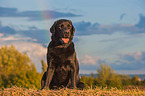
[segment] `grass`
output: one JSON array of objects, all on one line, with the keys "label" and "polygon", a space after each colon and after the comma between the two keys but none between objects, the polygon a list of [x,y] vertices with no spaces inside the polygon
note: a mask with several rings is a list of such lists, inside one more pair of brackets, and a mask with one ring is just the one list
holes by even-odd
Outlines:
[{"label": "grass", "polygon": [[118,89],[116,88],[112,88],[108,89],[108,88],[97,87],[94,89],[89,88],[87,89],[82,90],[72,89],[67,89],[67,88],[56,90],[51,90],[47,89],[43,90],[38,90],[34,88],[30,89],[25,88],[21,87],[13,86],[10,88],[5,88],[0,90],[0,96],[145,96],[145,90],[139,89],[137,87],[131,88],[129,88],[125,90]]}]

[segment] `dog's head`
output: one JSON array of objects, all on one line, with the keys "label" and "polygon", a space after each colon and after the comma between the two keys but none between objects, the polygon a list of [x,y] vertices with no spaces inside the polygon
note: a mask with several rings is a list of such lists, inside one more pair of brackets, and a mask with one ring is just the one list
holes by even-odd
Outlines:
[{"label": "dog's head", "polygon": [[56,43],[58,44],[56,45],[61,45],[68,44],[70,41],[71,43],[74,35],[75,30],[74,26],[73,26],[71,21],[69,20],[63,19],[59,19],[61,20],[58,20],[55,22],[54,23],[50,29],[50,31],[52,34],[52,41]]}]

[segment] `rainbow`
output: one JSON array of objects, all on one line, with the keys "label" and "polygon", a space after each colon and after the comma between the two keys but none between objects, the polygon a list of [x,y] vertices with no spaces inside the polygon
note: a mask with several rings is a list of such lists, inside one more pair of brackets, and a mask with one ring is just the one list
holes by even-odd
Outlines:
[{"label": "rainbow", "polygon": [[47,43],[48,41],[48,44],[51,38],[51,34],[49,30],[52,25],[54,22],[55,21],[57,20],[55,19],[59,19],[61,18],[56,18],[54,19],[53,15],[50,10],[49,12],[48,9],[52,9],[51,6],[53,5],[51,5],[53,1],[51,0],[36,0],[36,2],[35,2],[37,6],[41,9],[46,10],[44,11],[40,11],[40,18],[38,19],[43,20],[44,23],[40,23],[44,25],[40,25],[42,26],[46,29],[48,29],[44,32],[46,33],[42,35],[45,35],[43,36],[44,38],[42,39],[46,40]]},{"label": "rainbow", "polygon": [[53,18],[50,12],[48,11],[47,11],[51,6],[51,1],[49,0],[36,0],[36,2],[34,3],[38,4],[36,5],[42,9],[46,9],[46,11],[40,11],[40,19],[45,20],[42,26],[44,26],[44,28],[48,30],[45,31],[45,35],[44,33],[43,36],[47,43],[48,41],[48,44],[51,38],[51,35],[49,30],[52,24],[52,20],[49,19]]}]

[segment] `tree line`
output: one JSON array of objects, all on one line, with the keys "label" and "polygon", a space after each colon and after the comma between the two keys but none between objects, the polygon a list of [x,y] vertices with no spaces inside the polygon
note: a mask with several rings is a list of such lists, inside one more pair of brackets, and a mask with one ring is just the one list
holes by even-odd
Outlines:
[{"label": "tree line", "polygon": [[[36,87],[34,88],[40,89],[41,87],[41,78],[44,72],[46,71],[47,65],[44,61],[45,60],[41,60],[42,68],[42,73],[38,73],[36,68],[34,64],[30,59],[27,54],[28,53],[21,53],[17,50],[15,48],[12,44],[10,47],[6,46],[0,48],[0,88],[4,88],[13,86],[13,85],[29,88]],[[139,77],[137,76],[136,76],[132,78],[126,75],[121,75],[113,72],[115,71],[108,65],[104,64],[101,61],[100,68],[97,69],[98,75],[97,77],[94,77],[93,74],[91,76],[87,77],[88,76],[83,76],[82,75],[81,80],[85,85],[87,88],[88,86],[93,88],[96,86],[101,86],[105,87],[106,86],[111,87],[115,87],[122,88],[123,86],[134,85],[140,86],[141,85],[145,86],[145,80],[143,81],[139,81]]]},{"label": "tree line", "polygon": [[101,67],[97,69],[98,75],[97,73],[97,78],[96,76],[95,78],[93,73],[91,73],[91,76],[87,77],[88,76],[83,76],[81,77],[81,81],[84,82],[85,86],[92,87],[90,88],[95,88],[96,86],[107,87],[109,88],[114,87],[121,88],[121,89],[126,87],[127,86],[144,86],[145,88],[145,80],[142,80],[142,82],[138,76],[135,76],[131,78],[131,77],[127,75],[114,73],[114,71],[109,65],[105,64],[104,65],[102,61],[101,63],[100,66]]}]

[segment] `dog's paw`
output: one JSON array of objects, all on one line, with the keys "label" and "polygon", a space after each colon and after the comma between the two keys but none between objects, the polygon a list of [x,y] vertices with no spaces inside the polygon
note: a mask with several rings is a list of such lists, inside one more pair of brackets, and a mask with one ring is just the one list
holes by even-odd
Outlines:
[{"label": "dog's paw", "polygon": [[41,90],[49,90],[49,87],[45,86],[46,87],[41,88]]}]

